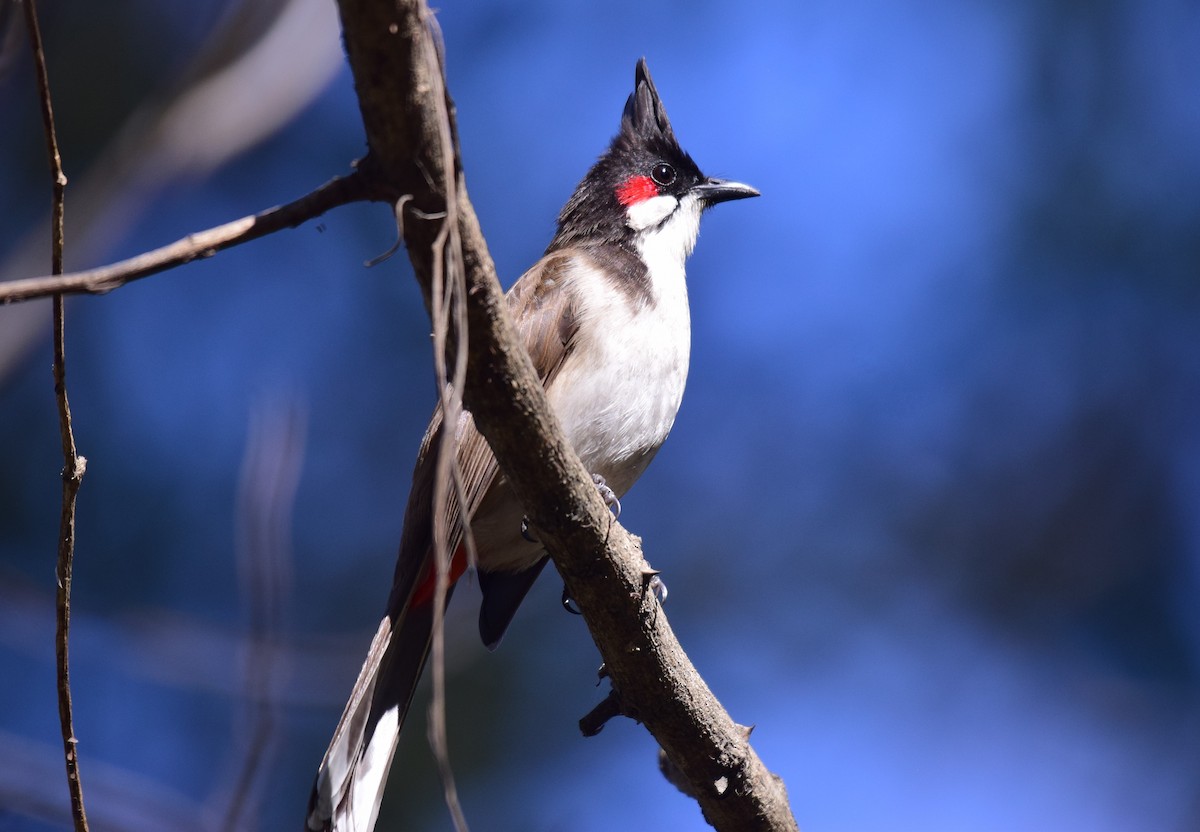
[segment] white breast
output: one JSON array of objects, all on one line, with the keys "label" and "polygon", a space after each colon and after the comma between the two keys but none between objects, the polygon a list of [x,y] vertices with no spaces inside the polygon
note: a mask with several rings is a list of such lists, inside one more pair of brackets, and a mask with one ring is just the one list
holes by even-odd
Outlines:
[{"label": "white breast", "polygon": [[569,288],[578,298],[579,324],[576,346],[548,393],[567,435],[589,471],[601,474],[620,496],[634,483],[669,433],[682,400],[690,357],[690,322],[684,262],[693,247],[701,209],[685,203],[661,226],[640,236],[639,251],[649,270],[652,302],[639,302],[603,275],[584,273],[592,267],[581,262],[576,272],[567,277]]}]

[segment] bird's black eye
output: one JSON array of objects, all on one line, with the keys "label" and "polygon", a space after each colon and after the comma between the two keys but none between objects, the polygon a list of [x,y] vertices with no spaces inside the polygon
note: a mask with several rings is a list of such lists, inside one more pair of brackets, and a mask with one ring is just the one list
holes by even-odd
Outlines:
[{"label": "bird's black eye", "polygon": [[659,163],[651,170],[651,176],[656,183],[661,186],[669,186],[676,180],[676,171],[671,165],[664,163]]}]

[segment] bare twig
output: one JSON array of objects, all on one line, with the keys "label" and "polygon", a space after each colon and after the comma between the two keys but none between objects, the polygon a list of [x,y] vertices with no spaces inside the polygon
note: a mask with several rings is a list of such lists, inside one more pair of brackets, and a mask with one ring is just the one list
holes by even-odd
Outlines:
[{"label": "bare twig", "polygon": [[[56,631],[56,670],[60,724],[73,823],[77,832],[87,832],[88,826],[78,762],[69,674],[69,648],[70,608],[75,536],[76,498],[86,466],[86,459],[77,454],[65,381],[65,328],[63,295],[57,293],[53,299],[54,360],[53,373],[64,464],[61,475],[63,483],[57,558]],[[49,163],[53,181],[52,194],[51,273],[59,276],[63,268],[65,188],[67,182],[58,148],[49,83],[35,0],[25,0],[25,10],[35,67]]]},{"label": "bare twig", "polygon": [[[428,736],[437,763],[445,801],[457,832],[470,832],[459,798],[449,755],[445,701],[445,601],[449,586],[450,553],[447,544],[451,530],[446,527],[448,514],[445,509],[450,489],[454,488],[460,506],[466,505],[461,473],[455,446],[457,424],[463,409],[462,392],[466,369],[467,331],[465,324],[465,276],[461,259],[461,242],[458,237],[454,183],[447,182],[446,207],[439,231],[432,244],[431,312],[434,328],[434,362],[444,429],[441,433],[437,475],[434,482],[435,560],[437,571],[431,651],[431,671],[433,692],[429,709]],[[425,9],[423,16],[424,41],[416,47],[424,61],[429,78],[435,82],[444,78],[440,49],[440,33],[435,17]],[[443,114],[437,139],[444,168],[452,171],[455,153],[443,88],[432,96]],[[452,317],[455,340],[453,376],[449,375],[446,360]],[[465,526],[465,510],[458,521]]]},{"label": "bare twig", "polygon": [[52,276],[23,279],[0,283],[0,305],[58,294],[104,294],[135,280],[213,255],[219,251],[286,228],[295,227],[336,207],[353,202],[382,198],[358,171],[345,176],[338,177],[295,201],[194,234],[166,246],[111,265],[64,275],[59,271]]},{"label": "bare twig", "polygon": [[[71,263],[100,266],[96,252],[111,250],[112,242],[136,225],[170,183],[200,180],[277,131],[318,95],[344,61],[336,24],[336,9],[326,0],[261,0],[211,4],[220,9],[194,53],[174,65],[111,135],[83,171],[71,176]],[[50,300],[44,304],[33,302],[0,313],[0,381],[20,367],[45,336],[43,318],[49,315]],[[13,240],[0,257],[0,282],[46,273],[42,262],[44,230],[40,228]],[[9,36],[16,35],[22,46],[27,39],[20,0],[0,0],[0,87],[16,56],[26,57]],[[16,124],[6,99],[2,130],[11,131]],[[17,227],[10,222],[5,225],[6,236]]]}]

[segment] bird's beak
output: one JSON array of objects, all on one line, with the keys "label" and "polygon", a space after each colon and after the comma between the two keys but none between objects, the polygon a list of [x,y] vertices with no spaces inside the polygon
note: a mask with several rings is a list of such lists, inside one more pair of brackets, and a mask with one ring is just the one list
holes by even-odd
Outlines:
[{"label": "bird's beak", "polygon": [[750,186],[742,183],[726,180],[709,178],[690,189],[701,201],[710,206],[722,202],[760,196],[760,191]]}]

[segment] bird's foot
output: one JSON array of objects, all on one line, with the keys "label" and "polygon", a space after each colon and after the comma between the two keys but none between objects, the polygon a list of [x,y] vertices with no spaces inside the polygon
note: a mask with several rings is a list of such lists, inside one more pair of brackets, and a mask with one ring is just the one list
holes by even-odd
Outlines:
[{"label": "bird's foot", "polygon": [[567,587],[564,585],[561,598],[561,602],[564,609],[568,612],[575,615],[582,615],[582,613],[573,599],[569,595]]},{"label": "bird's foot", "polygon": [[540,543],[533,535],[530,529],[528,517],[522,516],[520,532],[522,537],[527,541],[533,543]]},{"label": "bird's foot", "polygon": [[[604,477],[599,474],[592,474],[592,478],[599,494],[616,519],[620,517],[621,511],[621,503],[615,492],[608,486]],[[520,533],[525,540],[532,543],[540,543],[531,533],[528,517],[522,517]]]},{"label": "bird's foot", "polygon": [[665,604],[668,594],[668,589],[661,577],[661,571],[654,569],[647,569],[643,571],[643,579],[644,589],[652,593],[661,605]]},{"label": "bird's foot", "polygon": [[608,486],[604,477],[594,472],[592,476],[593,481],[601,497],[607,506],[612,512],[615,518],[619,518],[621,513],[621,504],[615,492]]}]

